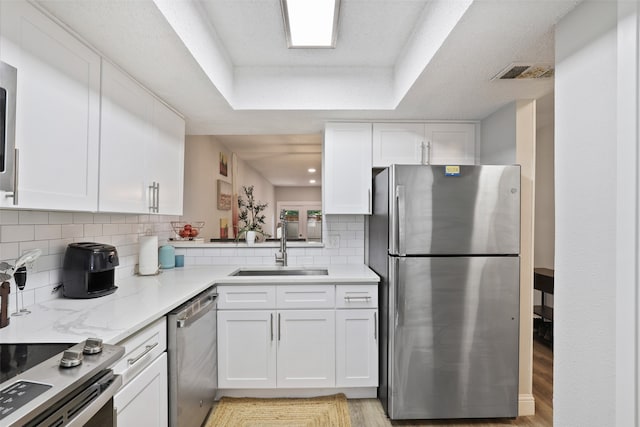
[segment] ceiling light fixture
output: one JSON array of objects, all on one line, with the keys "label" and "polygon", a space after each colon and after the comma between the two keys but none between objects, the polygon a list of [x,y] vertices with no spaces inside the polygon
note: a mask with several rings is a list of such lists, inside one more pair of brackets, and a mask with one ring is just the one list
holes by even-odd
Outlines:
[{"label": "ceiling light fixture", "polygon": [[281,4],[288,46],[290,48],[335,48],[337,34],[338,12],[339,12],[340,0],[281,0]]},{"label": "ceiling light fixture", "polygon": [[316,171],[316,169],[314,168],[309,168],[308,171],[310,173],[315,173]]},{"label": "ceiling light fixture", "polygon": [[310,180],[309,181],[310,184],[315,184],[316,182],[316,180],[314,179],[312,179]]}]

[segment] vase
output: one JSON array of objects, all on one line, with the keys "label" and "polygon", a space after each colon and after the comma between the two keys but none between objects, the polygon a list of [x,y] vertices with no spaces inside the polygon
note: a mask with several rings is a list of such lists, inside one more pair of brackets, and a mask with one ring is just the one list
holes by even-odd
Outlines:
[{"label": "vase", "polygon": [[246,234],[246,239],[247,245],[251,246],[255,244],[256,234],[256,232],[254,231],[247,231]]}]

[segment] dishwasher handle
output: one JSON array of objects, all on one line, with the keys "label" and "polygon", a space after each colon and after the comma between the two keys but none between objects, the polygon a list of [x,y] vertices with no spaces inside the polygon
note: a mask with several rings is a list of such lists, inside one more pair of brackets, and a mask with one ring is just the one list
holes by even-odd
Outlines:
[{"label": "dishwasher handle", "polygon": [[186,328],[202,317],[216,307],[216,301],[218,294],[216,293],[211,293],[206,296],[198,299],[188,304],[181,312],[178,316],[177,323],[177,328]]}]

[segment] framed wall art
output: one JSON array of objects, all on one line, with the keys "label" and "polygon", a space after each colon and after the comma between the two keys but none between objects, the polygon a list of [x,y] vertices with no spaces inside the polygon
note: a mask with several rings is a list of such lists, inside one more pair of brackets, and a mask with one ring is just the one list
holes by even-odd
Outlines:
[{"label": "framed wall art", "polygon": [[218,210],[231,210],[232,192],[232,188],[231,184],[225,181],[221,180],[217,180],[217,206]]}]

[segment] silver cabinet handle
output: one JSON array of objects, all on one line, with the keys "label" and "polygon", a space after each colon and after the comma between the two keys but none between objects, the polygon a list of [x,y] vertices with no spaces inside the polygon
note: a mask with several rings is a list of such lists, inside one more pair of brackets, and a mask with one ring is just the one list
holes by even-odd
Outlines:
[{"label": "silver cabinet handle", "polygon": [[146,346],[144,351],[139,355],[137,357],[128,359],[127,361],[129,365],[133,365],[137,362],[159,344],[158,343],[157,341],[156,343],[149,345]]},{"label": "silver cabinet handle", "polygon": [[426,144],[426,149],[427,157],[426,155],[427,161],[426,159],[426,164],[429,165],[431,164],[432,144],[431,141],[427,141]]},{"label": "silver cabinet handle", "polygon": [[273,340],[273,313],[270,313],[270,338],[272,342]]},{"label": "silver cabinet handle", "polygon": [[159,211],[159,183],[158,183],[154,181],[151,183],[153,184],[148,187],[150,193],[151,203],[150,201],[149,211],[153,213],[158,213]]},{"label": "silver cabinet handle", "polygon": [[159,182],[157,183],[156,184],[156,189],[155,208],[155,212],[158,213],[159,213],[159,202],[160,186]]},{"label": "silver cabinet handle", "polygon": [[368,302],[373,298],[370,296],[345,296],[344,299],[346,302],[359,301],[363,301]]},{"label": "silver cabinet handle", "polygon": [[420,141],[420,164],[424,165],[425,163],[425,143],[424,141]]},{"label": "silver cabinet handle", "polygon": [[278,341],[280,341],[281,337],[281,315],[282,314],[278,313]]},{"label": "silver cabinet handle", "polygon": [[378,313],[374,312],[374,340],[378,341],[377,340],[377,314]]},{"label": "silver cabinet handle", "polygon": [[370,215],[373,211],[372,210],[372,192],[370,188],[368,191],[368,212]]}]

